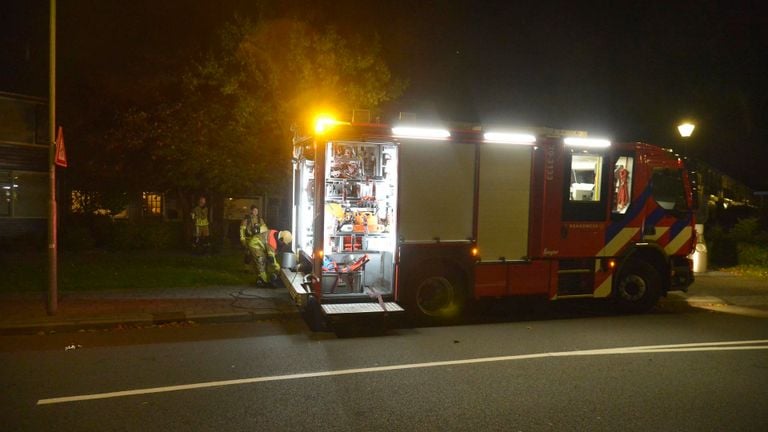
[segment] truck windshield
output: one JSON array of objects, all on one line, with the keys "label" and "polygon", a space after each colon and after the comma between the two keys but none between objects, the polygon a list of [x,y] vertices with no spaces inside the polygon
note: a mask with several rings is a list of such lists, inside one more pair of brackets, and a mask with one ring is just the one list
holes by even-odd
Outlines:
[{"label": "truck windshield", "polygon": [[654,168],[652,176],[652,190],[655,201],[666,210],[671,210],[684,211],[689,210],[687,202],[685,198],[685,189],[683,184],[682,171],[668,168]]}]

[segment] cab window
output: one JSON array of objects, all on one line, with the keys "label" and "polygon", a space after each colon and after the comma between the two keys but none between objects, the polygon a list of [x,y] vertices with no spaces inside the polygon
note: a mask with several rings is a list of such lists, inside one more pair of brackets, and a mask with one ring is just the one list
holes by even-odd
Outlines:
[{"label": "cab window", "polygon": [[612,212],[615,214],[625,214],[632,201],[633,162],[635,158],[626,156],[618,157],[614,165],[614,175]]},{"label": "cab window", "polygon": [[666,210],[673,211],[684,211],[688,210],[688,205],[685,196],[685,190],[682,175],[682,171],[678,169],[662,168],[653,168],[651,184],[654,199],[659,205]]},{"label": "cab window", "polygon": [[563,220],[574,221],[601,221],[606,217],[606,208],[609,197],[610,186],[607,182],[610,176],[606,175],[610,169],[607,158],[602,154],[590,151],[572,149],[564,166],[565,170],[564,193]]},{"label": "cab window", "polygon": [[602,160],[602,156],[600,155],[585,153],[572,155],[570,175],[571,176],[570,193],[570,201],[589,202],[600,201],[600,187]]}]

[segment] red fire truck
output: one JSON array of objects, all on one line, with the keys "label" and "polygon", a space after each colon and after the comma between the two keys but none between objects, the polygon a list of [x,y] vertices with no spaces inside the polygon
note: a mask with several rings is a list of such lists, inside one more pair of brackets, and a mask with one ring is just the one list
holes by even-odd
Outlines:
[{"label": "red fire truck", "polygon": [[575,298],[609,298],[626,311],[646,311],[670,290],[685,290],[694,281],[690,256],[695,246],[692,194],[682,160],[670,151],[644,143],[620,144],[584,136],[563,137],[556,134],[521,134],[470,128],[466,130],[324,121],[314,136],[294,140],[293,231],[298,267],[283,269],[282,278],[300,308],[314,308],[325,316],[402,312],[437,321],[458,315],[468,300],[517,296],[544,296],[552,300]]}]

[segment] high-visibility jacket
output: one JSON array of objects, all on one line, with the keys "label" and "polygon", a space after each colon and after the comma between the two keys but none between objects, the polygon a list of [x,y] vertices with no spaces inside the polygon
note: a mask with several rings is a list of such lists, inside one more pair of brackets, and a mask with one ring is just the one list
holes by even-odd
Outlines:
[{"label": "high-visibility jacket", "polygon": [[249,214],[242,222],[240,228],[240,239],[242,243],[257,241],[261,241],[262,236],[266,235],[269,230],[264,220],[259,217],[257,221]]},{"label": "high-visibility jacket", "polygon": [[191,214],[196,226],[209,226],[209,207],[203,207],[197,206],[193,209]]}]

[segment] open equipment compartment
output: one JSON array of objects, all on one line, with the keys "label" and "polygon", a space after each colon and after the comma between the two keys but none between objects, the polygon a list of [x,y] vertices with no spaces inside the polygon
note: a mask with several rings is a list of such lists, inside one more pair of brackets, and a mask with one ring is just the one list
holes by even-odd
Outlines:
[{"label": "open equipment compartment", "polygon": [[322,291],[323,297],[373,295],[391,295],[393,290],[394,260],[396,245],[397,187],[397,146],[392,143],[382,143],[337,141],[325,143],[326,166],[325,170]]}]

